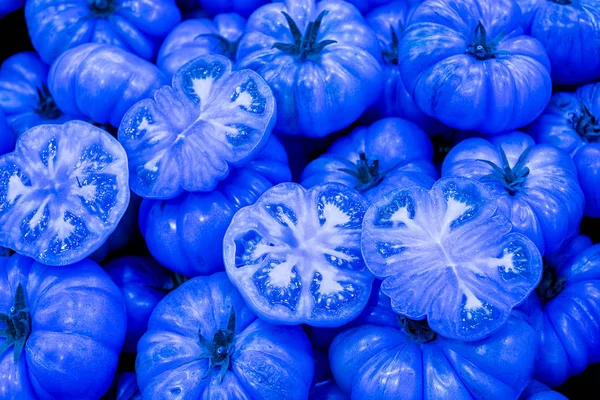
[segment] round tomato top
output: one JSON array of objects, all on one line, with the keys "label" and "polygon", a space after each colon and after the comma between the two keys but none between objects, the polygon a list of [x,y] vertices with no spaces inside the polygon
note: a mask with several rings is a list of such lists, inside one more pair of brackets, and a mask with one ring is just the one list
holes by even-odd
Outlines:
[{"label": "round tomato top", "polygon": [[139,213],[139,224],[148,248],[154,257],[165,267],[187,276],[207,275],[224,269],[222,249],[223,237],[236,211],[245,206],[251,205],[268,189],[276,184],[291,181],[291,175],[285,150],[279,141],[275,136],[271,136],[267,145],[257,156],[246,164],[231,171],[228,177],[219,183],[215,189],[209,192],[189,192],[169,200],[144,199]]},{"label": "round tomato top", "polygon": [[48,85],[53,97],[60,109],[76,118],[90,120],[102,124],[109,123],[114,126],[118,127],[124,115],[131,106],[140,100],[151,96],[161,85],[166,83],[167,79],[155,65],[119,47],[104,44],[90,43],[76,47],[65,52],[53,63],[48,78]]},{"label": "round tomato top", "polygon": [[212,191],[228,174],[231,166],[240,165],[252,158],[265,146],[276,119],[275,101],[270,88],[258,74],[250,70],[232,70],[232,62],[224,56],[214,54],[199,57],[185,64],[173,78],[172,86],[164,86],[155,93],[153,99],[145,99],[135,104],[125,115],[119,128],[119,139],[128,154],[131,177],[130,182],[133,191],[146,198],[170,199],[186,191]]},{"label": "round tomato top", "polygon": [[250,16],[245,34],[239,44],[237,58],[239,66],[257,71],[272,88],[277,101],[278,115],[276,129],[278,133],[314,137],[323,137],[348,126],[358,119],[364,111],[378,100],[381,90],[381,79],[380,52],[377,38],[356,8],[341,0],[324,0],[317,3],[313,0],[286,0],[262,6]]},{"label": "round tomato top", "polygon": [[512,308],[523,302],[540,281],[542,268],[540,253],[531,240],[518,233],[513,233],[511,223],[500,211],[489,191],[477,181],[464,178],[441,178],[430,190],[414,186],[391,192],[375,201],[368,210],[363,221],[362,254],[367,265],[377,278],[384,279],[380,289],[390,298],[393,311],[411,319],[420,320],[426,318],[434,331],[448,338],[467,341],[479,340],[498,330],[507,320]]},{"label": "round tomato top", "polygon": [[579,88],[573,93],[563,92],[555,93],[545,111],[530,127],[528,131],[537,143],[547,143],[559,148],[570,154],[576,166],[580,185],[585,197],[585,215],[593,217],[600,217],[600,84],[589,84]]},{"label": "round tomato top", "polygon": [[360,251],[361,223],[368,204],[360,194],[344,185],[329,183],[318,185],[308,190],[295,183],[282,183],[266,191],[254,205],[243,208],[236,213],[225,235],[223,243],[223,254],[226,271],[233,284],[238,288],[251,309],[262,318],[272,323],[291,325],[304,323],[313,326],[333,327],[343,325],[358,316],[368,301],[373,277],[365,266]]},{"label": "round tomato top", "polygon": [[0,230],[0,244],[48,265],[67,265],[83,259],[100,247],[115,228],[126,210],[129,200],[127,157],[119,142],[105,131],[82,121],[72,121],[61,125],[39,125],[27,131],[18,139],[15,151],[0,157],[0,226],[15,228]]},{"label": "round tomato top", "polygon": [[14,55],[5,60],[0,69],[0,111],[4,112],[7,121],[15,135],[20,135],[28,129],[41,124],[62,123],[72,119],[59,109],[47,86],[47,81],[49,68],[34,52],[23,52]]},{"label": "round tomato top", "polygon": [[559,248],[563,241],[577,230],[583,214],[584,196],[579,184],[575,165],[568,154],[552,146],[544,144],[536,145],[531,137],[521,132],[513,132],[484,139],[472,138],[463,141],[453,148],[445,158],[442,168],[442,176],[461,176],[479,180],[493,193],[497,200],[500,208],[510,219],[516,232],[522,233],[534,241],[541,253],[552,252]]},{"label": "round tomato top", "polygon": [[87,43],[102,43],[118,46],[145,59],[150,60],[154,58],[162,40],[181,19],[181,14],[174,0],[28,0],[25,9],[25,17],[32,44],[45,62],[51,63],[66,50]]},{"label": "round tomato top", "polygon": [[314,369],[310,342],[300,327],[276,326],[257,318],[247,307],[239,293],[232,285],[224,272],[209,276],[193,278],[169,294],[157,305],[149,321],[148,330],[139,343],[136,364],[137,379],[143,398],[166,398],[174,396],[193,399],[207,398],[256,400],[273,399],[306,400],[308,396]]},{"label": "round tomato top", "polygon": [[237,13],[215,15],[213,21],[207,18],[186,20],[174,28],[164,41],[158,55],[156,64],[167,76],[173,76],[180,67],[197,57],[207,54],[221,54],[235,61],[238,44],[246,26],[246,20]]},{"label": "round tomato top", "polygon": [[592,245],[590,239],[584,236],[575,236],[556,252],[545,257],[543,277],[533,296],[521,308],[529,315],[531,325],[538,331],[539,340],[538,353],[534,375],[537,380],[553,387],[564,383],[569,377],[582,373],[588,365],[600,362],[600,244]]},{"label": "round tomato top", "polygon": [[401,317],[393,324],[387,326],[363,325],[346,330],[335,338],[329,349],[329,358],[334,378],[342,391],[350,398],[380,400],[403,399],[427,400],[442,399],[471,399],[475,398],[516,399],[529,382],[532,374],[536,350],[536,335],[534,330],[514,311],[513,315],[499,331],[484,339],[473,342],[466,342],[445,338],[437,334],[423,321],[416,321]]},{"label": "round tomato top", "polygon": [[433,150],[431,142],[426,134],[415,124],[398,118],[387,118],[376,122],[368,127],[360,127],[333,143],[326,153],[309,164],[302,173],[301,182],[304,187],[312,187],[321,183],[335,182],[354,188],[371,202],[390,191],[403,186],[415,185],[430,188],[436,180],[438,173],[432,162]]},{"label": "round tomato top", "polygon": [[21,255],[14,255],[9,258],[0,258],[0,397],[4,399],[99,399],[110,386],[117,367],[119,356],[125,336],[126,317],[123,298],[119,290],[100,266],[89,260],[81,261],[66,268],[45,266]]},{"label": "round tomato top", "polygon": [[564,85],[576,85],[597,80],[600,76],[600,48],[597,42],[600,35],[600,3],[596,0],[517,0],[525,15],[525,27],[528,34],[540,41],[547,51],[551,66],[552,83]]},{"label": "round tomato top", "polygon": [[520,7],[512,0],[425,0],[414,12],[400,44],[400,65],[403,81],[420,109],[426,114],[437,119],[453,128],[478,131],[490,134],[523,127],[533,121],[543,110],[551,96],[550,62],[542,45],[531,37],[522,35]]}]

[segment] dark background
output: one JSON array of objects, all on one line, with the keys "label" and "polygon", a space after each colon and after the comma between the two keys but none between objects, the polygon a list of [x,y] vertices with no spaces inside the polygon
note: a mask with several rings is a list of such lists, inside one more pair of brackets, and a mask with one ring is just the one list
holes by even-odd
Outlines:
[{"label": "dark background", "polygon": [[[33,50],[24,20],[24,14],[22,9],[0,19],[0,63],[12,55],[22,51]],[[587,368],[585,373],[570,379],[563,385],[557,389],[570,399],[577,400],[600,399],[600,363]],[[600,242],[600,226],[595,219],[584,218],[581,227],[581,232],[590,236],[595,243]],[[122,361],[121,370],[133,370],[135,361],[133,357],[127,356]],[[137,246],[142,245],[141,240],[134,240],[132,244],[136,249],[129,248],[130,252],[137,253],[145,253],[145,251]],[[313,148],[317,147],[326,149],[328,143],[313,143],[307,147],[305,142],[306,148]],[[303,159],[298,161],[304,164],[309,160]],[[290,143],[288,147],[288,149],[296,147]],[[311,158],[319,155],[317,154],[311,154]],[[290,154],[290,158],[294,159],[294,154]],[[298,156],[306,156],[303,154],[298,154]],[[436,140],[435,137],[433,140],[435,145]]]}]

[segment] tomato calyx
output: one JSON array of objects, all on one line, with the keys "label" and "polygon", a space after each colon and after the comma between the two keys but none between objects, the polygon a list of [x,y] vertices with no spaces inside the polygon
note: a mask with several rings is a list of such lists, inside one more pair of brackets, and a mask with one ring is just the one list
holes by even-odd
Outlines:
[{"label": "tomato calyx", "polygon": [[529,168],[524,166],[525,162],[532,147],[527,148],[520,156],[516,164],[511,168],[509,164],[505,152],[501,146],[499,150],[502,165],[498,166],[489,160],[477,159],[477,161],[483,162],[492,167],[493,171],[492,173],[482,177],[481,180],[486,181],[495,181],[501,183],[510,195],[513,196],[519,192],[526,180],[526,179],[530,172]]},{"label": "tomato calyx", "polygon": [[538,297],[543,304],[545,304],[560,294],[563,290],[566,282],[566,278],[558,275],[556,269],[544,262],[543,274],[539,285],[535,290]]},{"label": "tomato calyx", "polygon": [[[384,60],[393,65],[399,65],[399,40],[397,32],[391,24],[390,26],[391,43],[388,49],[382,51],[382,56]],[[403,28],[400,24],[400,32],[403,32]]]},{"label": "tomato calyx", "polygon": [[206,34],[201,34],[195,37],[194,39],[202,38],[207,39],[212,39],[216,41],[218,46],[221,48],[221,54],[222,54],[230,59],[235,59],[236,54],[237,50],[241,37],[234,41],[230,41],[221,35],[217,33],[208,33]]},{"label": "tomato calyx", "polygon": [[272,47],[297,57],[300,61],[304,61],[310,57],[320,54],[325,47],[338,42],[334,40],[325,40],[317,42],[318,33],[323,19],[327,13],[327,10],[323,10],[317,17],[315,21],[311,21],[308,25],[304,34],[303,35],[295,22],[290,15],[283,11],[282,12],[287,22],[294,41],[294,43],[288,43],[276,42]]},{"label": "tomato calyx", "polygon": [[478,60],[486,60],[495,58],[499,55],[508,54],[504,51],[499,51],[496,49],[498,44],[504,36],[504,32],[500,33],[494,40],[488,42],[487,31],[480,20],[477,26],[476,26],[472,43],[467,48],[466,52]]},{"label": "tomato calyx", "polygon": [[366,191],[378,185],[385,177],[385,175],[390,171],[380,171],[379,163],[379,159],[369,160],[364,152],[359,152],[359,158],[351,168],[340,168],[339,171],[347,173],[351,175],[357,179],[357,183],[355,189],[360,192]]},{"label": "tomato calyx", "polygon": [[14,305],[11,307],[9,315],[0,313],[0,322],[7,327],[0,330],[0,337],[5,338],[4,342],[0,345],[0,355],[4,353],[8,348],[13,347],[13,354],[14,364],[18,363],[26,342],[31,332],[31,316],[26,301],[25,292],[20,282],[15,293]]},{"label": "tomato calyx", "polygon": [[117,0],[88,0],[88,5],[91,11],[95,16],[100,17],[105,17],[110,15],[116,11],[117,5]]},{"label": "tomato calyx", "polygon": [[413,320],[402,316],[398,316],[398,320],[401,328],[404,333],[408,336],[411,341],[422,344],[428,343],[434,341],[437,337],[437,333],[430,328],[428,324],[426,319],[422,320]]},{"label": "tomato calyx", "polygon": [[563,5],[570,5],[572,4],[572,0],[549,0],[552,2],[556,4]]},{"label": "tomato calyx", "polygon": [[212,342],[205,338],[200,331],[198,332],[200,344],[204,351],[199,357],[199,359],[206,358],[210,361],[206,373],[201,377],[204,379],[210,376],[214,368],[220,367],[219,382],[222,382],[230,366],[230,357],[234,350],[235,324],[235,313],[232,306],[227,326],[225,329],[220,329],[214,334]]},{"label": "tomato calyx", "polygon": [[580,112],[576,112],[571,114],[569,121],[580,136],[587,142],[597,142],[600,138],[600,123],[596,117],[590,111],[585,104],[581,103],[580,106]]},{"label": "tomato calyx", "polygon": [[38,102],[38,107],[34,110],[37,114],[48,120],[53,120],[58,118],[62,115],[62,111],[58,107],[53,98],[47,86],[43,85],[41,88],[37,88]]}]

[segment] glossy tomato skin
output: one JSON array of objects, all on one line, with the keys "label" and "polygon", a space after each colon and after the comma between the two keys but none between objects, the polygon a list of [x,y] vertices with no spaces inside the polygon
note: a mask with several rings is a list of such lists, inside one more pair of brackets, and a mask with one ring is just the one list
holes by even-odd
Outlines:
[{"label": "glossy tomato skin", "polygon": [[588,237],[577,236],[565,244],[557,253],[545,256],[544,277],[535,294],[521,307],[530,317],[530,324],[538,331],[539,345],[534,378],[552,387],[562,384],[570,377],[582,373],[588,365],[600,362],[600,331],[598,319],[600,312],[600,244],[592,245]]},{"label": "glossy tomato skin", "polygon": [[49,89],[59,108],[77,119],[90,120],[102,124],[110,123],[113,127],[119,127],[123,116],[133,104],[145,98],[151,97],[157,89],[168,81],[162,72],[153,64],[117,46],[93,43],[88,43],[68,50],[58,57],[51,67],[48,78]]},{"label": "glossy tomato skin", "polygon": [[415,103],[412,96],[407,90],[401,77],[399,62],[399,44],[403,37],[405,29],[413,12],[420,3],[415,1],[396,0],[379,6],[371,10],[365,17],[366,21],[376,34],[379,41],[382,61],[383,90],[378,102],[367,111],[367,115],[372,118],[399,117],[414,122],[429,134],[436,134],[445,130],[442,124],[422,112]]},{"label": "glossy tomato skin", "polygon": [[[326,153],[309,164],[302,173],[301,180],[302,185],[309,188],[322,183],[333,182],[343,184],[359,191],[368,201],[372,202],[382,195],[401,186],[415,185],[430,188],[438,177],[437,171],[432,162],[433,152],[432,144],[425,132],[412,122],[398,118],[387,118],[378,121],[367,127],[360,127],[333,143]],[[369,172],[363,179],[360,174],[367,173],[368,165],[373,166],[374,161],[378,163],[377,172]],[[364,153],[367,163],[361,162],[360,153]]]},{"label": "glossy tomato skin", "polygon": [[[263,6],[253,13],[248,21],[246,33],[242,38],[238,48],[237,57],[239,66],[257,71],[271,87],[277,100],[278,116],[275,130],[281,134],[313,137],[322,137],[349,126],[370,106],[378,100],[382,85],[379,44],[377,38],[356,8],[343,1],[327,0],[316,3],[312,0],[287,0]],[[320,14],[322,19],[314,43],[306,49],[299,35],[304,35],[310,22],[316,21]],[[297,39],[293,37],[283,12],[288,14],[298,30]]]},{"label": "glossy tomato skin", "polygon": [[171,274],[151,258],[125,256],[109,262],[104,267],[124,296],[127,313],[127,333],[123,351],[129,354],[134,354],[137,348],[137,344],[142,335],[146,332],[149,318],[155,306],[168,292],[174,288],[175,283]]},{"label": "glossy tomato skin", "polygon": [[150,2],[142,0],[31,0],[26,3],[25,16],[30,37],[34,47],[45,62],[51,63],[68,49],[87,43],[95,43],[108,44],[120,47],[145,59],[152,60],[155,56],[161,41],[182,18],[174,0],[159,0]]},{"label": "glossy tomato skin", "polygon": [[39,125],[27,131],[19,137],[14,152],[0,156],[0,226],[14,226],[15,229],[0,229],[0,244],[48,265],[67,265],[81,260],[97,250],[115,229],[127,208],[130,196],[126,153],[117,140],[105,131],[83,121],[70,121],[61,125]]},{"label": "glossy tomato skin", "polygon": [[[510,218],[514,231],[524,234],[534,242],[542,254],[556,251],[567,238],[576,232],[582,217],[584,204],[583,192],[579,186],[575,165],[568,155],[555,147],[546,144],[536,145],[529,135],[519,132],[513,132],[484,139],[474,138],[464,140],[451,150],[444,161],[442,168],[442,176],[462,176],[479,180],[492,192],[497,199],[500,209]],[[513,175],[507,174],[491,175],[494,170],[489,161],[503,170],[502,152],[504,152]]]},{"label": "glossy tomato skin", "polygon": [[28,129],[41,124],[62,123],[72,118],[65,115],[57,106],[48,89],[47,82],[49,66],[42,61],[37,54],[30,52],[22,52],[14,55],[5,60],[0,68],[0,110],[4,112],[7,121],[15,135],[20,135]]},{"label": "glossy tomato skin", "polygon": [[212,20],[207,18],[191,19],[182,22],[171,31],[163,43],[157,57],[157,66],[169,77],[173,76],[179,68],[196,57],[206,54],[215,53],[223,55],[234,61],[238,44],[245,30],[246,20],[237,13],[218,14]]},{"label": "glossy tomato skin", "polygon": [[3,0],[0,4],[0,18],[20,8],[25,4],[25,0]]},{"label": "glossy tomato skin", "polygon": [[0,397],[8,399],[61,399],[74,398],[91,400],[100,398],[109,387],[116,369],[119,355],[125,338],[126,320],[124,300],[117,287],[99,265],[87,259],[66,268],[45,266],[21,255],[15,255],[0,261],[0,313],[9,314],[15,297],[15,292],[20,284],[24,290],[31,321],[31,332],[26,340],[24,349],[15,365],[12,346],[0,355]]},{"label": "glossy tomato skin", "polygon": [[596,42],[600,34],[600,4],[594,0],[565,1],[559,0],[516,0],[526,12],[526,32],[540,42],[546,49],[551,65],[552,80],[554,84],[569,85],[577,85],[597,80],[600,76],[600,51]]},{"label": "glossy tomato skin", "polygon": [[250,308],[263,319],[275,324],[292,325],[306,324],[315,327],[336,327],[344,325],[358,316],[368,301],[373,279],[360,254],[361,222],[368,205],[367,201],[356,191],[343,185],[335,183],[326,183],[306,189],[295,183],[287,182],[275,186],[266,191],[253,205],[243,208],[235,214],[223,240],[223,255],[226,271],[233,284],[238,288]]},{"label": "glossy tomato skin", "polygon": [[234,70],[231,60],[219,54],[207,54],[196,58],[184,65],[173,77],[172,86],[163,86],[155,92],[153,98],[144,99],[134,104],[124,116],[117,135],[128,155],[130,174],[130,185],[133,191],[145,198],[172,199],[185,192],[212,191],[220,181],[227,177],[230,170],[249,161],[264,148],[271,134],[277,115],[275,99],[271,90],[262,77],[250,69]]},{"label": "glossy tomato skin", "polygon": [[568,398],[558,392],[554,391],[550,388],[544,384],[533,379],[530,383],[520,395],[519,400],[568,400]]},{"label": "glossy tomato skin", "polygon": [[[307,399],[314,371],[310,342],[300,327],[274,326],[258,318],[248,309],[238,291],[232,285],[224,272],[209,276],[193,278],[165,297],[156,307],[150,319],[148,330],[139,343],[136,364],[137,380],[144,398],[161,399],[177,394],[182,398],[210,398],[259,400],[294,399],[302,400]],[[232,340],[227,347],[227,365],[213,363],[214,367],[209,367],[209,362],[205,356],[213,352],[199,341],[199,333],[212,346],[214,334],[230,324],[232,308],[235,314],[233,334]]]},{"label": "glossy tomato skin", "polygon": [[265,148],[256,158],[245,165],[231,171],[230,175],[217,186],[214,191],[186,193],[172,200],[160,200],[144,199],[139,213],[139,224],[149,250],[156,259],[167,268],[187,276],[207,275],[223,269],[223,260],[221,250],[223,237],[235,212],[241,208],[254,203],[267,189],[278,183],[290,181],[291,175],[285,150],[277,138],[273,135]]},{"label": "glossy tomato skin", "polygon": [[206,12],[210,15],[216,15],[222,13],[237,13],[245,17],[249,16],[253,12],[261,6],[270,2],[267,0],[222,0],[218,1],[206,0],[195,0],[195,2],[199,4],[204,12]]},{"label": "glossy tomato skin", "polygon": [[1,109],[0,111],[0,155],[13,151],[15,144],[16,140],[16,136],[7,121]]},{"label": "glossy tomato skin", "polygon": [[549,144],[557,147],[571,155],[577,168],[580,185],[585,197],[585,215],[592,217],[600,217],[600,141],[597,135],[597,127],[600,120],[600,84],[590,84],[578,88],[574,93],[562,92],[554,94],[548,106],[542,115],[530,126],[528,131],[537,143]]},{"label": "glossy tomato skin", "polygon": [[400,46],[400,70],[405,84],[420,109],[426,114],[439,120],[450,127],[465,130],[474,130],[489,134],[520,128],[530,123],[543,111],[551,96],[550,62],[542,45],[536,40],[523,34],[520,25],[522,16],[519,6],[512,0],[426,0],[415,10]]},{"label": "glossy tomato skin", "polygon": [[481,341],[465,342],[448,339],[441,336],[433,336],[433,340],[423,342],[421,337],[408,334],[400,328],[399,322],[388,325],[363,325],[344,331],[335,338],[329,349],[329,358],[334,377],[341,390],[352,399],[390,400],[395,399],[429,399],[516,398],[529,382],[533,369],[537,340],[535,332],[521,317],[513,316],[499,331]]}]

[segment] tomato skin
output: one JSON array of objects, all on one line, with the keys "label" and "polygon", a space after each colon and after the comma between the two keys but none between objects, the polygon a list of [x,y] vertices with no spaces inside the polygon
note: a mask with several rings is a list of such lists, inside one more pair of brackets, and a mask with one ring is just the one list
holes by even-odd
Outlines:
[{"label": "tomato skin", "polygon": [[532,380],[526,388],[521,394],[518,400],[568,400],[568,398],[558,392],[554,391],[550,388],[544,384],[536,380]]},{"label": "tomato skin", "polygon": [[181,14],[174,0],[156,0],[151,2],[140,0],[29,0],[25,7],[25,17],[32,44],[45,62],[51,63],[67,50],[86,43],[103,43],[117,46],[148,60],[152,60],[155,56],[161,41],[181,19]]},{"label": "tomato skin", "polygon": [[[172,77],[181,66],[199,56],[212,53],[221,54],[234,60],[238,42],[245,30],[246,20],[237,13],[217,14],[214,19],[202,18],[186,20],[175,27],[165,39],[158,54],[156,64],[168,77]],[[198,37],[202,35],[217,35],[220,37],[210,36]]]},{"label": "tomato skin", "polygon": [[200,4],[202,10],[210,15],[216,15],[222,13],[237,13],[245,17],[249,16],[253,12],[261,6],[268,3],[270,0],[221,0],[217,1],[207,0],[195,0],[195,2]]},{"label": "tomato skin", "polygon": [[600,309],[600,244],[592,245],[590,239],[584,236],[575,236],[558,251],[545,257],[545,275],[535,294],[520,308],[529,315],[530,323],[536,330],[539,337],[538,353],[534,375],[535,379],[552,387],[562,384],[570,377],[582,373],[588,365],[600,362],[600,325],[599,321]]},{"label": "tomato skin", "polygon": [[[256,400],[263,399],[278,399],[303,400],[307,399],[314,371],[311,344],[300,326],[274,326],[258,318],[248,309],[239,293],[228,279],[225,273],[221,272],[210,276],[192,278],[165,297],[153,311],[147,331],[139,343],[136,369],[138,384],[144,398],[167,398],[175,394],[185,398],[211,398]],[[235,326],[231,351],[227,350],[228,368],[217,365],[209,370],[209,361],[203,356],[212,352],[199,341],[199,333],[212,345],[215,333],[228,325],[232,308],[235,313]]]},{"label": "tomato skin", "polygon": [[228,178],[221,182],[214,191],[186,193],[174,199],[168,200],[143,199],[139,215],[139,225],[151,253],[163,266],[187,276],[207,275],[224,269],[221,251],[214,251],[221,248],[224,234],[236,211],[245,206],[252,204],[269,188],[275,184],[291,180],[291,173],[288,166],[287,156],[283,147],[276,137],[272,136],[264,150],[253,160],[241,167],[232,170]]},{"label": "tomato skin", "polygon": [[[415,185],[426,188],[430,188],[438,177],[438,173],[432,162],[433,150],[431,142],[426,134],[417,126],[413,123],[399,118],[387,118],[378,121],[367,127],[358,127],[349,134],[334,142],[324,154],[309,164],[302,173],[301,180],[302,185],[309,188],[322,183],[332,182],[340,183],[360,191],[365,198],[371,202],[390,191],[402,186]],[[372,164],[376,159],[379,164],[378,171],[382,176],[381,182],[374,178],[367,182],[363,182],[355,176],[342,170],[351,170],[358,174],[357,166],[360,162],[360,153],[364,153],[368,162]]]},{"label": "tomato skin", "polygon": [[[471,138],[463,141],[453,148],[445,158],[442,168],[442,176],[461,176],[479,180],[494,194],[502,211],[509,217],[514,227],[514,231],[524,234],[534,242],[542,254],[557,250],[565,240],[577,230],[582,217],[584,204],[584,194],[579,185],[575,164],[565,152],[547,144],[536,145],[530,136],[521,132],[512,132],[483,139]],[[514,190],[502,183],[498,176],[490,177],[494,170],[487,162],[491,162],[500,168],[504,168],[501,157],[504,151],[512,171],[523,176],[511,178]]]},{"label": "tomato skin", "polygon": [[151,97],[158,88],[168,82],[163,73],[153,64],[117,46],[93,43],[87,43],[66,51],[58,57],[52,65],[48,78],[49,89],[60,109],[78,119],[89,120],[102,124],[110,123],[113,127],[119,127],[123,116],[133,104],[145,98]]},{"label": "tomato skin", "polygon": [[0,110],[0,155],[13,151],[16,140],[16,136],[13,132],[6,119],[1,109]]},{"label": "tomato skin", "polygon": [[[317,3],[313,0],[288,0],[262,6],[249,17],[246,32],[239,45],[237,55],[238,67],[252,69],[259,73],[271,87],[277,101],[278,116],[275,131],[282,134],[320,138],[347,127],[357,120],[366,109],[377,101],[382,87],[379,44],[376,36],[356,8],[341,0],[325,0]],[[282,12],[286,12],[296,24],[300,32],[304,33],[310,21],[314,21],[322,14],[322,19],[317,37],[320,43],[329,43],[320,50],[317,44],[311,48],[315,52],[295,54],[293,50],[285,51],[273,45],[293,46],[293,38],[287,22]],[[300,37],[296,44],[301,44]]]},{"label": "tomato skin", "polygon": [[600,217],[600,143],[594,134],[594,127],[600,119],[600,83],[584,85],[572,93],[566,92],[555,93],[543,114],[529,127],[528,131],[537,143],[549,144],[557,147],[571,155],[578,171],[579,183],[585,197],[585,206],[584,215],[592,217]]},{"label": "tomato skin", "polygon": [[512,0],[428,0],[421,4],[414,12],[400,45],[400,71],[408,92],[412,94],[418,107],[426,114],[453,128],[464,130],[474,130],[490,134],[521,128],[534,120],[543,110],[551,97],[552,83],[550,76],[550,62],[543,46],[536,40],[523,34],[520,26],[522,14],[517,4]]},{"label": "tomato skin", "polygon": [[31,330],[17,364],[13,361],[13,346],[0,355],[0,397],[16,399],[54,399],[58,398],[99,399],[106,391],[110,385],[117,367],[120,352],[125,339],[126,319],[124,300],[120,291],[101,267],[88,259],[71,265],[67,268],[46,266],[20,255],[14,255],[9,258],[0,259],[0,312],[9,314],[16,288],[20,283],[24,289],[32,323]]},{"label": "tomato skin", "polygon": [[127,311],[127,334],[123,350],[125,353],[132,354],[136,352],[138,341],[146,331],[149,318],[155,306],[176,285],[171,274],[151,258],[125,256],[112,261],[105,265],[105,269],[123,294]]}]

